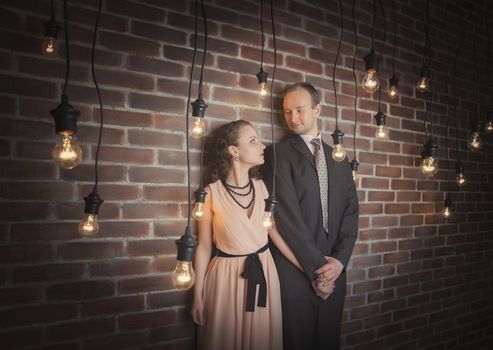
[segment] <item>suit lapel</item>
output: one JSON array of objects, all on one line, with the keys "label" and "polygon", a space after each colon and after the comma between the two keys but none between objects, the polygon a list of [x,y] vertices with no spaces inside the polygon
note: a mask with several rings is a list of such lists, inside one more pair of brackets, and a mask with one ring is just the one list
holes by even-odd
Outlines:
[{"label": "suit lapel", "polygon": [[316,171],[316,167],[315,163],[314,158],[311,152],[308,148],[306,144],[300,136],[296,135],[294,135],[291,140],[291,143],[295,149],[303,155],[308,161]]}]

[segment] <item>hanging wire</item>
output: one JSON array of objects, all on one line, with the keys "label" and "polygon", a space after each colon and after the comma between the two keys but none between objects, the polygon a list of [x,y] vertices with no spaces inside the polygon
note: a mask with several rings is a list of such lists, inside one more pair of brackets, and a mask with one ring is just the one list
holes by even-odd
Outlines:
[{"label": "hanging wire", "polygon": [[260,68],[263,69],[264,47],[264,43],[265,39],[264,36],[263,17],[263,0],[260,0],[260,19],[261,37],[261,55]]},{"label": "hanging wire", "polygon": [[[206,56],[207,52],[207,44],[208,34],[207,19],[204,5],[203,0],[200,1],[201,5],[202,14],[204,29],[204,46],[200,74],[198,90],[198,97],[202,99],[202,92],[203,74],[205,63]],[[194,34],[197,35],[197,33]]]},{"label": "hanging wire", "polygon": [[479,77],[478,63],[477,46],[477,29],[478,25],[477,22],[479,19],[478,17],[474,22],[473,43],[473,58],[475,74],[475,94],[477,102],[477,114],[475,118],[478,118],[479,114],[479,110],[480,106],[479,97],[478,83]]},{"label": "hanging wire", "polygon": [[191,215],[190,215],[192,211],[191,206],[191,185],[190,156],[190,143],[188,130],[189,128],[189,113],[191,97],[191,92],[193,80],[193,75],[195,66],[195,62],[197,50],[198,16],[198,0],[195,0],[195,10],[194,33],[193,50],[192,63],[190,73],[188,92],[187,99],[185,119],[185,132],[186,148],[187,170],[187,187],[188,195],[187,193],[188,204],[187,227],[190,227],[191,221]]},{"label": "hanging wire", "polygon": [[54,0],[52,0],[50,1],[51,5],[51,18],[54,19],[55,19],[55,11]]},{"label": "hanging wire", "polygon": [[337,96],[336,81],[335,79],[337,63],[339,57],[342,39],[344,29],[343,22],[343,13],[342,0],[339,0],[340,14],[340,26],[341,30],[339,38],[338,46],[336,54],[335,62],[334,62],[332,75],[333,79],[334,95],[335,101],[335,111],[336,121],[335,128],[337,131],[338,127],[338,107]]},{"label": "hanging wire", "polygon": [[397,30],[397,26],[395,10],[395,5],[394,0],[391,0],[392,10],[394,26],[394,35],[393,42],[392,61],[392,67],[393,75],[395,75],[395,58],[396,46]]},{"label": "hanging wire", "polygon": [[381,88],[379,85],[378,101],[378,112],[381,112]]},{"label": "hanging wire", "polygon": [[385,47],[386,35],[386,16],[382,0],[379,0],[380,9],[382,13],[383,21],[383,36],[380,53],[380,57],[383,57],[384,47]]},{"label": "hanging wire", "polygon": [[63,89],[63,95],[67,94],[66,93],[66,90],[69,79],[70,73],[70,56],[69,43],[68,22],[67,0],[64,0],[63,4],[64,8],[64,23],[65,41],[66,63],[66,70],[65,81]]},{"label": "hanging wire", "polygon": [[[423,22],[424,26],[425,38],[425,43],[423,55],[423,62],[426,62],[427,55],[428,37],[428,11],[429,9],[428,4],[428,0],[423,0],[421,9],[422,9]],[[424,128],[425,138],[428,139],[428,109],[430,109],[430,117],[431,115],[431,106],[425,95],[425,101],[424,124]],[[426,1],[426,5],[424,5],[424,1]]]},{"label": "hanging wire", "polygon": [[273,6],[273,0],[270,0],[270,10],[272,30],[273,44],[274,62],[271,81],[270,107],[271,130],[271,134],[273,151],[274,162],[273,166],[272,191],[272,197],[275,198],[276,188],[276,177],[277,161],[276,146],[274,130],[274,99],[273,95],[274,89],[275,76],[277,65],[277,52],[276,39],[275,26]]},{"label": "hanging wire", "polygon": [[371,44],[371,48],[374,48],[374,39],[375,35],[376,17],[376,0],[373,0],[373,12],[372,29]]},{"label": "hanging wire", "polygon": [[[445,1],[445,7],[446,39],[447,63],[445,69],[445,77],[446,95],[448,101],[449,95],[449,79],[450,57],[450,47],[449,32],[448,9],[448,4],[446,0]],[[448,170],[447,175],[447,189],[451,189],[451,178],[450,163],[449,140],[450,118],[449,112],[447,107],[446,129],[445,144],[447,159],[447,166]]]},{"label": "hanging wire", "polygon": [[356,0],[352,0],[352,18],[354,34],[355,49],[354,50],[352,66],[352,72],[354,80],[355,86],[354,112],[355,118],[353,133],[353,159],[356,159],[356,136],[358,117],[358,112],[357,108],[358,100],[358,84],[357,77],[355,71],[355,67],[356,59],[358,48],[358,42],[357,27],[355,19],[355,4]]},{"label": "hanging wire", "polygon": [[98,98],[100,109],[100,126],[99,130],[98,141],[96,149],[94,168],[95,176],[94,188],[97,188],[98,184],[98,164],[100,148],[102,140],[102,135],[104,123],[104,117],[103,106],[100,89],[96,78],[95,67],[95,57],[97,34],[101,15],[102,5],[102,0],[100,0],[94,29],[92,45],[91,56],[91,65],[92,77],[96,90]]},{"label": "hanging wire", "polygon": [[[457,115],[457,106],[458,102],[457,95],[457,74],[453,74],[454,96],[454,118],[456,122],[456,144],[457,162],[461,163],[460,162],[460,152],[459,131],[459,119]],[[459,39],[455,54],[454,61],[454,67],[453,71],[457,73],[458,58],[462,43],[462,35],[459,35]],[[459,11],[458,15],[459,23],[459,33],[462,33],[463,26],[461,9],[459,5],[458,7]]]}]

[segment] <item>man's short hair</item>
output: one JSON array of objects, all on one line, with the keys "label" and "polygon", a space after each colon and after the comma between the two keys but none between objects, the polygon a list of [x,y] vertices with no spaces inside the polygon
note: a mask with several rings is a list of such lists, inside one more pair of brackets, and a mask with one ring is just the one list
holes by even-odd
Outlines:
[{"label": "man's short hair", "polygon": [[284,95],[285,95],[290,92],[294,91],[298,89],[303,89],[309,93],[311,97],[312,103],[312,108],[316,108],[314,107],[321,103],[319,102],[321,101],[320,96],[318,92],[311,84],[304,82],[298,82],[293,84],[286,87],[284,91]]}]

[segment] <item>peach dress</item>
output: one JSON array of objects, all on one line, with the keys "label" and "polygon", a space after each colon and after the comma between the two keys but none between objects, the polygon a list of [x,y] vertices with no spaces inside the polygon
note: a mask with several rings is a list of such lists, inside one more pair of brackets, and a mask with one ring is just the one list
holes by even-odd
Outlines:
[{"label": "peach dress", "polygon": [[[257,254],[262,264],[267,287],[266,307],[258,306],[259,285],[255,294],[254,312],[246,312],[247,288],[247,280],[240,276],[244,270],[246,257],[226,257],[216,256],[211,259],[206,274],[204,285],[204,303],[205,325],[198,327],[198,349],[207,350],[282,350],[282,321],[280,287],[276,268],[269,249]],[[230,255],[246,255],[256,252],[268,243],[268,234],[261,224],[264,211],[264,199],[268,197],[267,190],[262,180],[253,180],[255,195],[254,207],[250,216],[232,199],[219,179],[210,185],[205,205],[209,205],[212,211],[213,241],[218,249]]]}]

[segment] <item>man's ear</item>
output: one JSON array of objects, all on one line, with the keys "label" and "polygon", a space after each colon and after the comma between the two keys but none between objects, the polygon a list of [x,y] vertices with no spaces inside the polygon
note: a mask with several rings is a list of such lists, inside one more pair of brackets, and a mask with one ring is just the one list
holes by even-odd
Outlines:
[{"label": "man's ear", "polygon": [[321,111],[321,105],[320,103],[318,104],[314,107],[315,115],[317,118],[320,115]]},{"label": "man's ear", "polygon": [[232,157],[238,157],[239,155],[238,148],[236,146],[232,145],[231,145],[229,146],[228,147],[228,151]]}]

